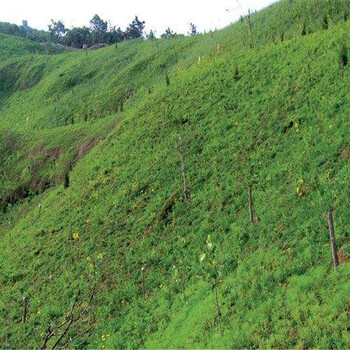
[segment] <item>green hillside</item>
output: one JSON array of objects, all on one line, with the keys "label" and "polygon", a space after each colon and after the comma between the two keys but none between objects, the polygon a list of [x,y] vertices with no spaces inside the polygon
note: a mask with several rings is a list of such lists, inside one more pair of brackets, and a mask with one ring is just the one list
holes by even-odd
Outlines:
[{"label": "green hillside", "polygon": [[[37,49],[40,45],[6,35],[0,36],[0,280],[0,348],[347,348],[350,344],[350,223],[349,219],[350,133],[348,88],[350,81],[348,53],[350,26],[347,0],[294,0],[280,2],[223,30],[193,37],[148,41],[132,41],[94,51],[49,52]],[[327,213],[333,207],[340,265],[334,272],[329,241]],[[247,191],[251,186],[254,206],[254,224],[250,223]]]},{"label": "green hillside", "polygon": [[17,58],[18,57],[22,57],[26,55],[39,54],[44,54],[49,55],[61,53],[68,50],[58,45],[55,45],[43,43],[41,44],[20,38],[13,36],[2,34],[0,32],[0,50],[1,60],[4,64],[4,60]]}]

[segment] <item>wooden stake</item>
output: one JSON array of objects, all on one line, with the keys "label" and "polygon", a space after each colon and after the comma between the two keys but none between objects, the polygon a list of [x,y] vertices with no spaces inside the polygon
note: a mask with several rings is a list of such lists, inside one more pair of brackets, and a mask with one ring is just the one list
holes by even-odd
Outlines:
[{"label": "wooden stake", "polygon": [[248,195],[249,209],[250,223],[253,224],[254,224],[254,220],[253,207],[252,190],[252,187],[251,184],[248,188]]},{"label": "wooden stake", "polygon": [[22,319],[22,320],[23,325],[26,321],[27,315],[27,298],[24,296],[22,299],[23,312]]},{"label": "wooden stake", "polygon": [[333,209],[331,209],[328,214],[328,218],[329,230],[331,246],[332,251],[332,255],[334,267],[336,269],[339,264],[338,256],[334,230],[333,213]]}]

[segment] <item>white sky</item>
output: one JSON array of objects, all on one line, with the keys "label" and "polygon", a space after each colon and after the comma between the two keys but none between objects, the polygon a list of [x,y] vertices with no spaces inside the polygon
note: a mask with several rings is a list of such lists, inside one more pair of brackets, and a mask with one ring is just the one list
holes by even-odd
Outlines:
[{"label": "white sky", "polygon": [[0,21],[21,24],[23,19],[28,20],[28,25],[34,28],[47,30],[47,26],[51,19],[63,21],[67,27],[89,25],[89,21],[95,14],[99,14],[102,18],[123,29],[131,22],[135,15],[146,22],[146,31],[152,29],[156,31],[156,35],[160,36],[168,26],[177,33],[187,33],[190,21],[194,23],[200,32],[222,28],[236,20],[242,12],[246,13],[248,9],[257,10],[267,6],[277,0],[163,0],[38,0],[0,0]]}]

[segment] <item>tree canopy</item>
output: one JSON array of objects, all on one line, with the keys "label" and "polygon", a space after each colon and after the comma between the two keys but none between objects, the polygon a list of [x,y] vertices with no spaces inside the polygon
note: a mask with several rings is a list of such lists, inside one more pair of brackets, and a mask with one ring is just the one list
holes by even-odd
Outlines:
[{"label": "tree canopy", "polygon": [[[89,22],[89,26],[67,28],[62,20],[52,20],[48,27],[48,31],[38,30],[25,26],[18,26],[14,24],[0,22],[0,33],[22,37],[38,42],[44,43],[49,42],[81,49],[82,48],[90,47],[96,45],[109,45],[128,40],[139,39],[156,40],[155,30],[150,30],[147,34],[145,30],[146,25],[145,21],[140,20],[136,15],[125,30],[113,25],[103,19],[96,13]],[[181,36],[168,27],[161,36],[163,39]],[[190,22],[188,35],[194,35],[198,34],[196,26]]]},{"label": "tree canopy", "polygon": [[125,33],[127,38],[130,39],[135,39],[144,37],[145,22],[144,21],[140,21],[136,15],[135,18],[127,28]]}]

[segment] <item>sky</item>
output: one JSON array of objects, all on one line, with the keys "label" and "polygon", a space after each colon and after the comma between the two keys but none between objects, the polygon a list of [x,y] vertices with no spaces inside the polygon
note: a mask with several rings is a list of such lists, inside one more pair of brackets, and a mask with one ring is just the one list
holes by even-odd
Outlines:
[{"label": "sky", "polygon": [[142,20],[146,22],[146,31],[155,30],[158,37],[169,27],[175,32],[185,34],[189,29],[189,22],[194,23],[200,32],[223,28],[238,19],[242,13],[247,13],[248,9],[258,10],[277,1],[275,0],[159,0],[40,0],[0,0],[0,22],[8,22],[20,25],[23,20],[27,20],[30,27],[47,30],[47,26],[51,19],[62,20],[67,27],[89,25],[89,21],[96,13],[104,20],[110,21],[112,25],[125,29],[136,15]]}]

